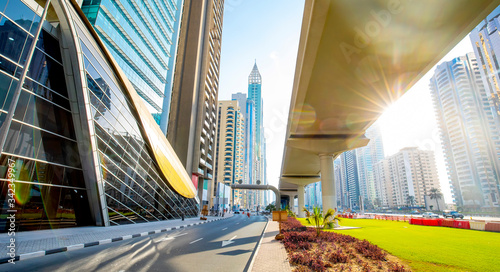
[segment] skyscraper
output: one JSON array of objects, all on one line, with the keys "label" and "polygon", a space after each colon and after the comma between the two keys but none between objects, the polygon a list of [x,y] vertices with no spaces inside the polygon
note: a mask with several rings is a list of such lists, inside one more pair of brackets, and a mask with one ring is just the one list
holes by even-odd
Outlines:
[{"label": "skyscraper", "polygon": [[184,0],[153,1],[153,2],[93,0],[83,0],[81,8],[106,46],[136,90],[146,103],[148,109],[154,116],[158,124],[160,124],[160,116],[168,117],[175,59],[176,55],[181,13]]},{"label": "skyscraper", "polygon": [[[265,154],[263,118],[263,102],[261,90],[262,84],[262,78],[258,69],[256,61],[248,78],[248,99],[254,102],[255,110],[255,142],[253,146],[255,154],[254,157],[255,158],[254,173],[256,182],[261,182],[261,184],[267,184],[267,178],[265,175]],[[264,205],[264,193],[261,191],[255,193],[255,205]]]},{"label": "skyscraper", "polygon": [[341,182],[343,183],[342,187],[345,194],[342,198],[344,201],[343,206],[347,208],[356,209],[360,209],[360,188],[358,167],[355,150],[351,150],[343,153],[340,156]]},{"label": "skyscraper", "polygon": [[261,153],[263,133],[262,131],[263,127],[263,123],[262,94],[261,95],[262,78],[255,61],[255,63],[252,70],[248,78],[248,98],[253,101],[255,105],[256,127],[256,131],[255,135],[257,135],[256,140],[256,146],[257,154],[259,157]]},{"label": "skyscraper", "polygon": [[381,132],[377,122],[366,131],[366,137],[370,139],[370,141],[367,146],[356,149],[356,161],[358,168],[360,195],[363,197],[364,205],[372,205],[377,196],[374,173],[374,165],[384,158],[384,152]]},{"label": "skyscraper", "polygon": [[[237,100],[219,101],[218,110],[218,122],[216,156],[215,177],[215,181],[220,184],[229,185],[233,184],[243,178],[244,174],[244,125],[244,117],[242,114]],[[235,208],[238,208],[244,204],[246,191],[240,190],[234,190],[234,195],[230,197],[226,196],[229,200],[229,204],[234,204]]]},{"label": "skyscraper", "polygon": [[[245,142],[244,151],[244,174],[242,180],[244,184],[256,184],[257,178],[256,172],[257,167],[256,150],[256,127],[255,104],[253,100],[247,98],[246,94],[242,93],[232,94],[232,99],[238,101],[240,105],[246,105],[240,107],[242,112],[244,115],[245,122],[244,138]],[[245,195],[246,198],[245,203],[246,207],[252,207],[255,205],[256,193],[255,191],[248,191]]]},{"label": "skyscraper", "polygon": [[208,191],[213,190],[213,174],[214,152],[216,141],[217,104],[219,83],[219,77],[221,42],[223,11],[223,0],[185,0],[180,32],[178,50],[172,91],[170,112],[168,126],[167,137],[181,161],[192,178],[194,184],[199,190],[198,198],[202,198],[202,183],[209,182]]},{"label": "skyscraper", "polygon": [[481,74],[489,103],[491,103],[496,116],[494,121],[499,122],[500,110],[500,68],[499,64],[500,50],[500,5],[482,22],[472,31],[469,35],[476,58],[479,63],[479,70]]},{"label": "skyscraper", "polygon": [[377,176],[377,183],[381,184],[382,194],[387,194],[380,199],[383,206],[392,207],[399,207],[406,206],[410,207],[419,206],[425,206],[425,196],[429,194],[432,188],[440,189],[439,183],[434,155],[433,151],[424,151],[420,150],[415,147],[408,147],[401,150],[397,153],[381,161],[375,165]]},{"label": "skyscraper", "polygon": [[466,55],[438,65],[430,82],[430,86],[441,135],[441,139],[445,155],[448,173],[451,184],[454,201],[458,206],[464,206],[470,208],[490,208],[499,206],[499,185],[500,163],[497,143],[500,136],[500,129],[495,122],[490,101],[480,74],[480,69],[472,52]]}]

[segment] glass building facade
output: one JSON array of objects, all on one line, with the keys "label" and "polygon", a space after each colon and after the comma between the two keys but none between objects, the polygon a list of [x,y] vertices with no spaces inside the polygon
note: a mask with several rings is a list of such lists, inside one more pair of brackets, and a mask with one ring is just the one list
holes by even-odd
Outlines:
[{"label": "glass building facade", "polygon": [[95,0],[83,0],[81,8],[110,52],[141,97],[145,100],[150,112],[154,114],[155,120],[160,125],[160,118],[168,118],[168,113],[170,108],[171,92],[175,59],[182,6],[185,0],[175,0],[155,1],[151,0],[129,1]]},{"label": "glass building facade", "polygon": [[[76,3],[63,0],[52,1],[46,20],[41,19],[44,7],[43,1],[0,0],[0,133],[6,135],[0,159],[1,208],[0,231],[7,231],[7,210],[16,210],[16,227],[18,231],[93,225],[104,226],[162,220],[174,218],[196,216],[198,212],[198,201],[196,191],[188,175],[143,102],[137,94],[126,76],[91,26]],[[30,60],[28,72],[24,75],[23,70]],[[14,112],[11,120],[8,115],[10,110]],[[36,45],[31,55],[31,45]],[[19,99],[15,95],[20,88]],[[40,26],[40,36],[36,35]]]}]

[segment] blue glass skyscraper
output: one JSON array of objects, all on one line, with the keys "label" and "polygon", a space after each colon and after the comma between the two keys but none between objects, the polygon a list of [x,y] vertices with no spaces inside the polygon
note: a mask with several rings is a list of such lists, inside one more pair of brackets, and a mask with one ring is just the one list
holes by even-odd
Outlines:
[{"label": "blue glass skyscraper", "polygon": [[[167,121],[170,104],[170,99],[177,43],[183,0],[149,1],[145,0],[134,1],[85,0],[82,4],[82,9],[100,37],[127,76],[138,93],[146,102],[148,109],[153,115],[157,123],[160,124],[160,117]],[[168,121],[163,123],[162,129],[165,134]]]},{"label": "blue glass skyscraper", "polygon": [[248,98],[253,101],[255,105],[256,127],[255,136],[256,134],[256,146],[257,152],[260,156],[262,144],[262,131],[263,125],[262,121],[263,117],[262,100],[261,89],[262,79],[257,66],[256,62],[248,78]]}]

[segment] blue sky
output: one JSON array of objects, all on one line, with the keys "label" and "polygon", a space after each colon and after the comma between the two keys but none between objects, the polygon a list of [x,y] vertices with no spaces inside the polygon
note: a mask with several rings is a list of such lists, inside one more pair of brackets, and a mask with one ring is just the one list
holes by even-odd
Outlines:
[{"label": "blue sky", "polygon": [[230,100],[232,93],[240,92],[247,93],[248,77],[256,60],[262,79],[262,94],[264,102],[264,124],[267,141],[267,154],[268,180],[271,185],[277,186],[279,177],[283,152],[285,133],[293,81],[304,4],[304,0],[245,0],[226,0],[224,12],[220,77],[219,100]]},{"label": "blue sky", "polygon": [[[295,69],[296,58],[304,5],[304,0],[226,0],[224,14],[220,79],[219,100],[231,100],[231,93],[242,92],[247,93],[247,79],[256,59],[263,80],[262,93],[264,101],[264,124],[268,144],[267,153],[268,180],[271,185],[277,186],[280,173],[286,126]],[[432,104],[428,84],[435,68],[435,66],[400,99],[388,108],[379,120],[383,134],[385,156],[389,156],[408,146],[416,146],[422,149],[434,151],[438,168],[441,188],[447,202],[451,202],[451,195]],[[448,61],[456,57],[473,51],[468,36],[439,62]]]}]

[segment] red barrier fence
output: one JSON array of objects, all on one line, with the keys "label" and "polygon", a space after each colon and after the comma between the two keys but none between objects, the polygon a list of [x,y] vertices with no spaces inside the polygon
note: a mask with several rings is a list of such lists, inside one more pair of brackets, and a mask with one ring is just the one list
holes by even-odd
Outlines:
[{"label": "red barrier fence", "polygon": [[453,223],[453,227],[455,228],[470,229],[470,225],[469,221],[461,220],[455,220]]},{"label": "red barrier fence", "polygon": [[485,230],[488,231],[500,232],[500,222],[487,222],[485,226]]},{"label": "red barrier fence", "polygon": [[434,219],[422,219],[422,222],[424,226],[440,226],[438,220]]},{"label": "red barrier fence", "polygon": [[452,219],[444,219],[442,223],[442,226],[445,227],[454,227],[454,221],[456,220]]}]

